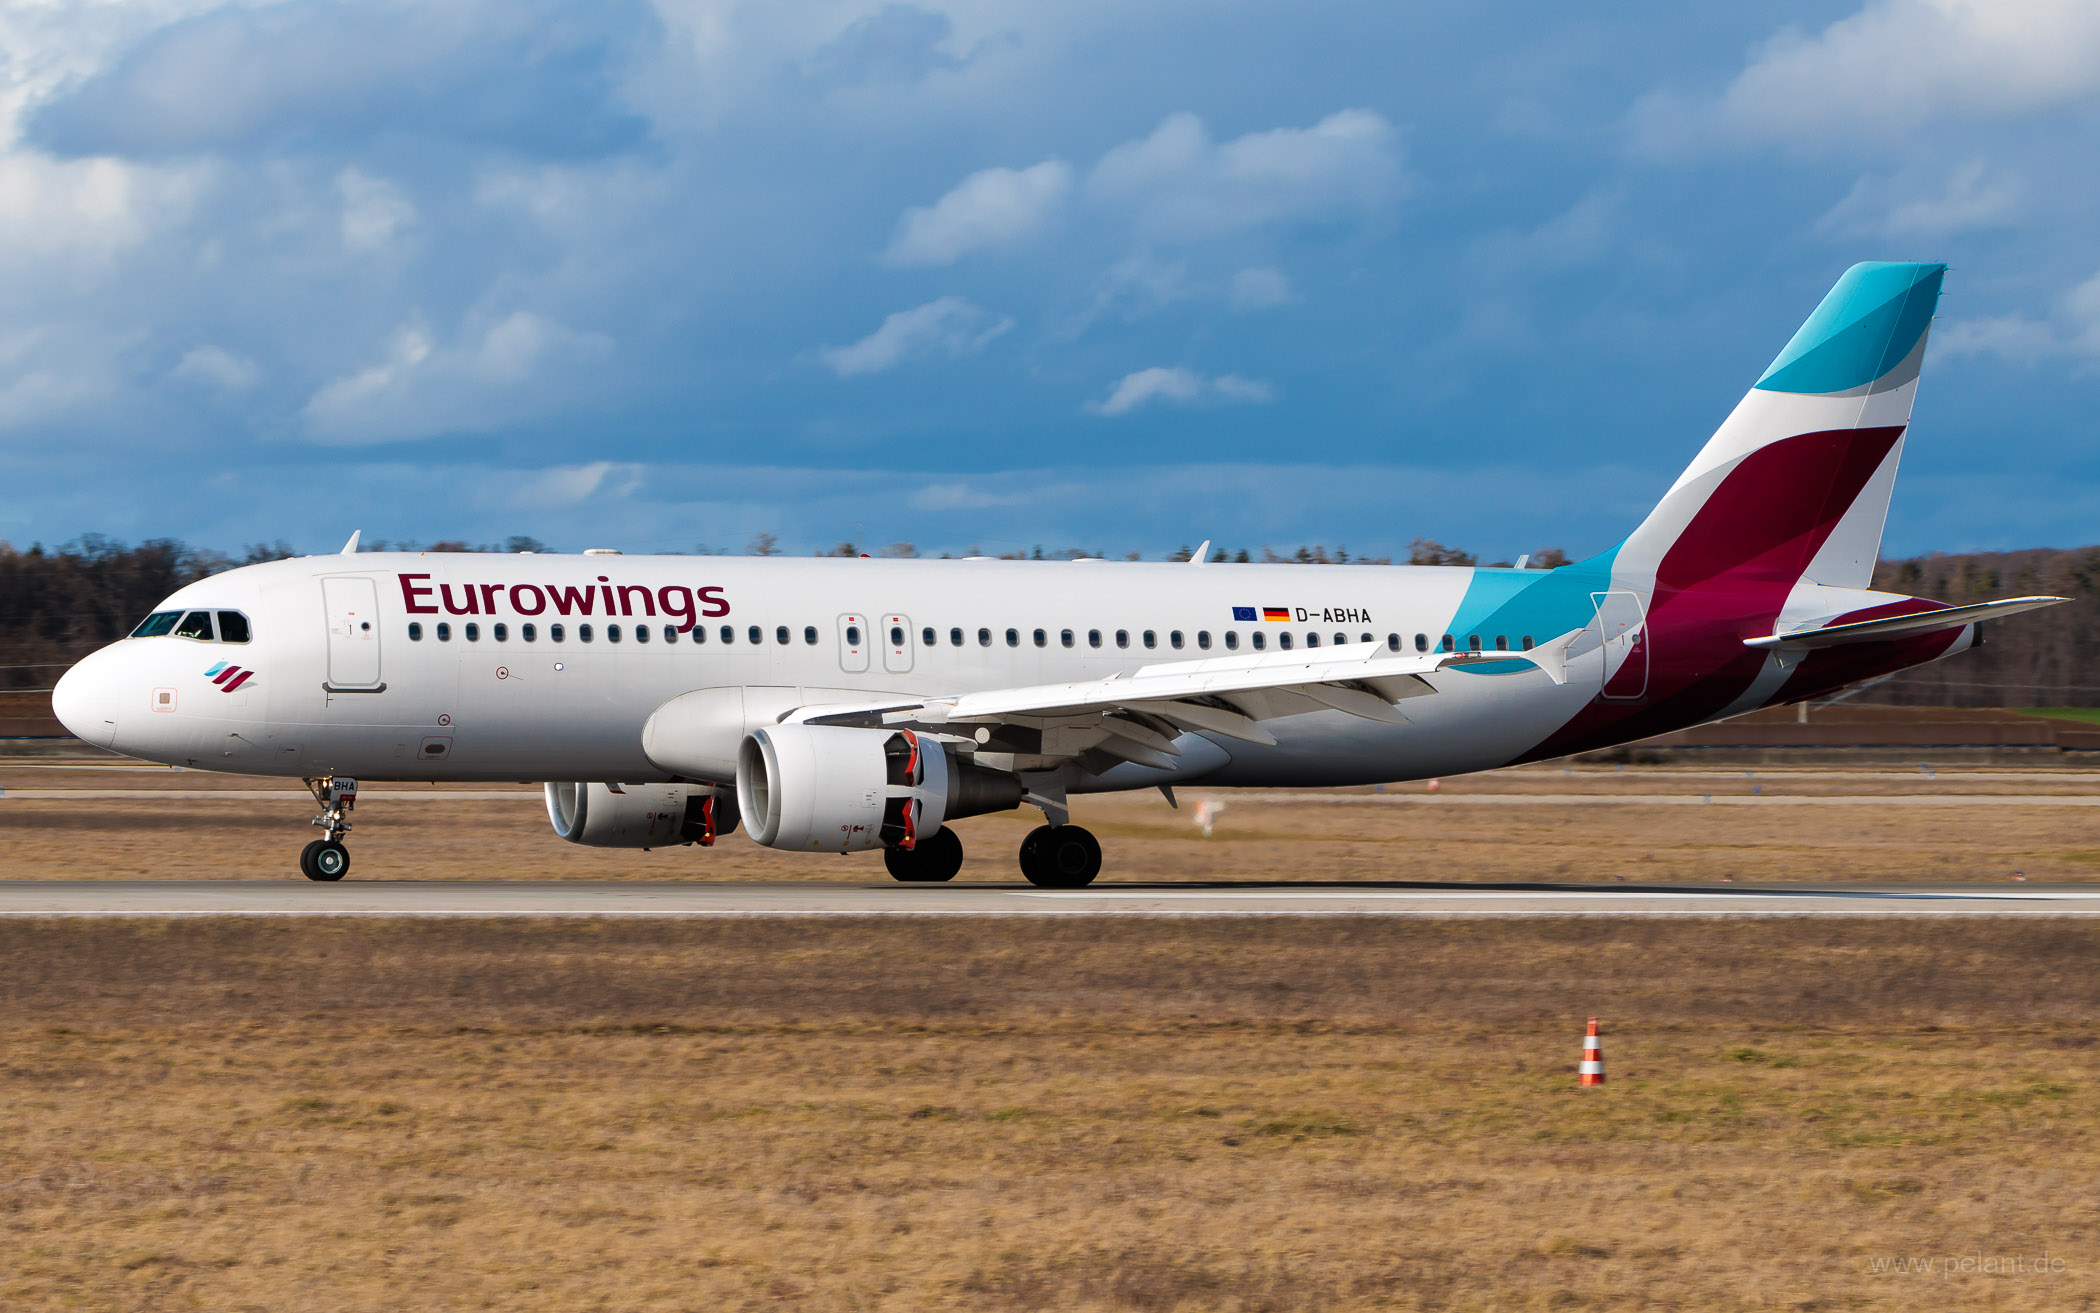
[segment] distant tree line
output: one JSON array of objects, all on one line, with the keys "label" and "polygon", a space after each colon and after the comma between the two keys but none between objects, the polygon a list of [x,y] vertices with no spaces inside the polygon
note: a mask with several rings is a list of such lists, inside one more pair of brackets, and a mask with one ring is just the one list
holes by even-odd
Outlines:
[{"label": "distant tree line", "polygon": [[[1986,625],[1984,647],[1951,660],[1901,674],[1853,695],[1858,702],[1945,706],[2100,706],[2100,675],[2084,657],[2100,640],[2100,546],[2070,550],[2041,549],[1996,553],[1940,554],[1878,563],[1874,587],[1962,604],[2013,595],[2052,594],[2073,597],[2074,602]],[[132,547],[95,534],[55,548],[36,545],[22,551],[0,540],[0,689],[47,688],[70,663],[128,632],[157,602],[184,585],[233,567],[293,556],[284,542],[252,544],[236,556],[156,538]],[[1258,549],[1212,549],[1210,561],[1322,564],[1391,564],[1391,558],[1314,545],[1278,550],[1266,544]],[[365,549],[455,552],[543,552],[547,544],[517,535],[499,544],[366,542]],[[1423,538],[1411,543],[1407,564],[1473,565],[1475,555]],[[1002,559],[1057,560],[1101,557],[1101,551],[1036,548],[995,554]],[[899,541],[864,553],[885,558],[918,558],[916,546]],[[1547,549],[1530,555],[1531,568],[1553,568],[1569,562],[1558,549]],[[762,533],[746,548],[749,555],[779,555],[778,539]],[[844,541],[818,556],[860,556],[866,549]],[[1187,562],[1194,550],[1186,546],[1164,559]],[[728,554],[701,546],[702,554]]]}]

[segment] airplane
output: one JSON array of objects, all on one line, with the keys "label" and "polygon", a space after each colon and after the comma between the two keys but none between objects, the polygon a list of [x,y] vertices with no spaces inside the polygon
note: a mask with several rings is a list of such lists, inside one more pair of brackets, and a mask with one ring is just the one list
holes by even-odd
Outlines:
[{"label": "airplane", "polygon": [[742,823],[757,843],[792,852],[880,852],[897,881],[946,882],[964,863],[952,820],[1032,806],[1045,820],[1020,843],[1019,871],[1038,887],[1081,888],[1101,871],[1101,846],[1070,814],[1081,794],[1184,786],[1334,787],[1447,776],[1593,751],[1765,707],[1815,698],[1973,647],[1980,622],[2069,600],[2036,596],[1959,606],[1869,588],[1945,265],[1865,262],[1848,270],[1642,523],[1610,551],[1554,569],[1226,563],[889,559],[357,552],[283,560],[230,570],[179,589],[124,638],[82,659],[56,685],[55,714],[84,742],[184,768],[303,778],[321,809],[299,867],[310,880],[341,880],[359,781],[541,781],[552,829],[564,841],[607,848],[708,847]]}]

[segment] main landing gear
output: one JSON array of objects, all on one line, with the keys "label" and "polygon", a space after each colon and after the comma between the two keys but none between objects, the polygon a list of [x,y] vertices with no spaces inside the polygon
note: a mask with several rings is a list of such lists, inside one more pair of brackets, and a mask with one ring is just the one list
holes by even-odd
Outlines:
[{"label": "main landing gear", "polygon": [[1098,876],[1102,863],[1100,844],[1089,831],[1077,825],[1061,824],[1039,826],[1025,838],[1020,848],[1019,861],[1023,875],[1037,887],[1066,889],[1086,887]]},{"label": "main landing gear", "polygon": [[[1044,825],[1031,832],[1021,844],[1018,863],[1025,878],[1038,887],[1065,889],[1086,887],[1097,877],[1102,864],[1101,846],[1089,831],[1073,824]],[[940,883],[952,880],[962,865],[964,849],[952,830],[944,826],[931,836],[918,840],[913,848],[891,847],[884,850],[885,864],[891,876],[902,883]]]},{"label": "main landing gear", "polygon": [[354,807],[358,786],[356,779],[329,776],[305,779],[306,784],[323,810],[311,822],[322,829],[323,837],[307,844],[299,859],[301,872],[311,881],[332,882],[341,880],[350,868],[350,857],[342,838],[353,827],[346,816]]}]

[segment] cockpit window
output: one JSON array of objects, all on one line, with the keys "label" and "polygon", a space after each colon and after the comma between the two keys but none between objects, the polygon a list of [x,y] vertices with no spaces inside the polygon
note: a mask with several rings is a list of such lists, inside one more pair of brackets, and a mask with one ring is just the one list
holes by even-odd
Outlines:
[{"label": "cockpit window", "polygon": [[246,643],[251,639],[248,619],[239,612],[221,611],[217,613],[220,641],[231,643]]},{"label": "cockpit window", "polygon": [[164,636],[172,631],[184,612],[177,610],[156,612],[145,618],[133,632],[132,637],[147,637]]},{"label": "cockpit window", "polygon": [[211,613],[207,611],[193,611],[188,613],[176,627],[174,633],[178,636],[206,641],[214,641],[214,632]]}]

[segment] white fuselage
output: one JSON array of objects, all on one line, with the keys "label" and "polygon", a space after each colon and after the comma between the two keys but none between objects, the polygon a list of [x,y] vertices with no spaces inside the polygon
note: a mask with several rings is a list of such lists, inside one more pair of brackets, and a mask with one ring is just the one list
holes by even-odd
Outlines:
[{"label": "white fuselage", "polygon": [[[1254,651],[1373,643],[1410,651],[1442,643],[1469,596],[1516,597],[1549,573],[1461,568],[1064,562],[372,553],[302,558],[237,569],[184,588],[161,606],[237,611],[251,621],[248,643],[164,636],[119,641],[75,667],[57,699],[63,719],[84,737],[132,755],[207,769],[286,776],[434,780],[664,780],[668,774],[643,754],[641,729],[658,706],[692,690],[729,687],[798,688],[800,702],[864,701],[871,695],[934,696],[1107,677],[1151,664]],[[1515,760],[1601,694],[1608,659],[1601,647],[1576,645],[1563,685],[1520,661],[1441,673],[1437,696],[1408,699],[1398,726],[1327,710],[1266,721],[1274,746],[1191,733],[1173,770],[1126,766],[1072,782],[1076,792],[1186,781],[1275,786],[1394,780],[1488,768]],[[1518,647],[1596,619],[1589,595],[1576,580],[1536,613],[1536,632],[1456,633],[1456,646]],[[1505,631],[1523,607],[1492,612]]]}]

